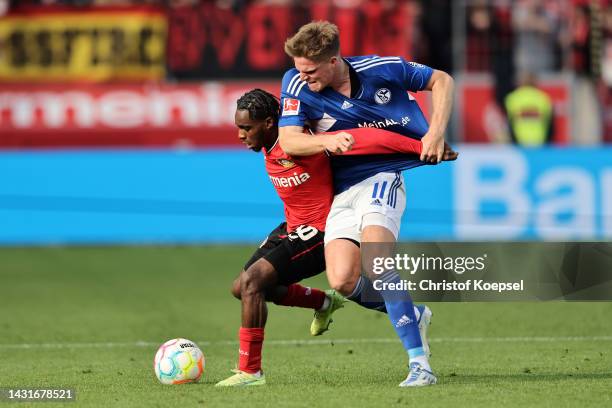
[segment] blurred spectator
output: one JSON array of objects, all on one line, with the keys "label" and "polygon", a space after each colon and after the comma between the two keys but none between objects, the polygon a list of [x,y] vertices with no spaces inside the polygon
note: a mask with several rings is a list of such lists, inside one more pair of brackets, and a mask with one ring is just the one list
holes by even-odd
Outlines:
[{"label": "blurred spectator", "polygon": [[612,5],[608,5],[605,9],[603,15],[603,45],[602,68],[602,77],[607,87],[612,89]]},{"label": "blurred spectator", "polygon": [[602,57],[601,70],[602,74],[601,93],[601,98],[603,102],[603,127],[604,141],[608,143],[612,143],[612,1],[608,1],[604,5],[602,26],[603,32]]},{"label": "blurred spectator", "polygon": [[529,72],[523,72],[519,80],[519,87],[508,95],[505,100],[505,106],[508,118],[511,136],[514,143],[522,146],[531,147],[535,147],[551,143],[553,135],[553,106],[550,97],[544,92],[537,87],[536,78],[534,74]]},{"label": "blurred spectator", "polygon": [[602,139],[602,107],[598,97],[594,75],[592,55],[592,22],[590,5],[581,5],[574,8],[571,24],[572,68],[575,74],[572,93],[573,130],[572,128],[573,141],[579,144],[591,145],[600,143]]},{"label": "blurred spectator", "polygon": [[248,2],[248,0],[215,0],[214,2],[215,6],[219,8],[219,9],[232,10],[237,11],[246,6]]},{"label": "blurred spectator", "polygon": [[588,76],[592,76],[591,51],[591,34],[590,11],[588,6],[584,5],[574,8],[572,23],[571,34],[572,62],[572,67],[575,73],[579,75]]},{"label": "blurred spectator", "polygon": [[[94,0],[94,4],[96,5],[107,6],[125,6],[137,3],[129,0]],[[140,3],[148,3],[144,1]]]},{"label": "blurred spectator", "polygon": [[470,3],[470,5],[467,9],[467,33],[466,50],[467,56],[466,67],[468,71],[490,71],[490,59],[492,46],[490,41],[494,38],[493,31],[493,8],[489,5],[487,0],[477,0]]},{"label": "blurred spectator", "polygon": [[10,6],[10,0],[0,0],[0,17],[1,17],[7,13],[8,13]]},{"label": "blurred spectator", "polygon": [[545,0],[520,0],[514,4],[512,19],[515,32],[515,64],[518,72],[527,71],[539,74],[560,68],[555,64],[558,60],[556,54],[559,45],[560,23],[559,16],[553,13],[555,9],[545,7]]},{"label": "blurred spectator", "polygon": [[[94,5],[97,6],[127,6],[149,4],[164,4],[165,0],[142,0],[138,1],[132,0],[17,0],[11,2],[13,7],[37,5],[46,6],[73,6],[77,7]],[[1,3],[4,0],[0,0]]]},{"label": "blurred spectator", "polygon": [[448,72],[452,72],[452,56],[451,25],[452,11],[451,2],[446,0],[420,0],[420,30],[422,35],[423,41],[419,41],[419,44],[414,44],[419,53],[415,59],[435,68]]},{"label": "blurred spectator", "polygon": [[514,87],[513,38],[511,22],[511,12],[510,3],[503,3],[494,7],[486,0],[478,0],[471,3],[467,11],[468,24],[467,41],[467,70],[472,71],[487,71],[492,73],[495,81],[495,100],[499,107],[503,109],[505,96],[512,91]]},{"label": "blurred spectator", "polygon": [[362,0],[333,0],[333,5],[337,7],[344,8],[353,8],[361,6],[364,1]]},{"label": "blurred spectator", "polygon": [[507,3],[502,7],[497,7],[493,20],[493,28],[492,33],[494,36],[492,41],[493,45],[492,65],[492,69],[495,81],[495,99],[499,107],[503,108],[505,97],[512,91],[515,86],[514,80],[516,69],[513,61],[514,45],[514,37],[512,27],[512,16],[511,3]]},{"label": "blurred spectator", "polygon": [[168,0],[167,3],[170,7],[174,7],[178,8],[183,7],[188,7],[193,6],[197,4],[198,0]]},{"label": "blurred spectator", "polygon": [[94,0],[40,0],[39,2],[43,5],[53,5],[74,6],[83,6],[90,5],[94,3]]}]

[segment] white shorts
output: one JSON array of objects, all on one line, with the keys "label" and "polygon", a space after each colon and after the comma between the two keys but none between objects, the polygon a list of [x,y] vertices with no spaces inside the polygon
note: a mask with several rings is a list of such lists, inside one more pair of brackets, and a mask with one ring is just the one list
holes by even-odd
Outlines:
[{"label": "white shorts", "polygon": [[390,230],[397,240],[402,217],[406,203],[406,195],[402,173],[379,173],[353,186],[347,190],[335,196],[326,222],[325,243],[337,238],[346,238],[361,242],[361,233],[364,227],[371,225],[380,225]]}]

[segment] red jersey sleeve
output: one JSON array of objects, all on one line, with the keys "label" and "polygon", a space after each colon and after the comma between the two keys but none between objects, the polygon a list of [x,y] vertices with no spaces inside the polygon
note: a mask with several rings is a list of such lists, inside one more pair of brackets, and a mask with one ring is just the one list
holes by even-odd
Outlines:
[{"label": "red jersey sleeve", "polygon": [[[402,153],[420,155],[422,150],[422,145],[421,141],[404,136],[388,131],[377,128],[356,128],[342,131],[350,134],[354,137],[355,143],[350,151],[343,153],[343,155],[358,155],[381,154],[393,154]],[[341,132],[330,132],[327,134],[336,134]]]}]

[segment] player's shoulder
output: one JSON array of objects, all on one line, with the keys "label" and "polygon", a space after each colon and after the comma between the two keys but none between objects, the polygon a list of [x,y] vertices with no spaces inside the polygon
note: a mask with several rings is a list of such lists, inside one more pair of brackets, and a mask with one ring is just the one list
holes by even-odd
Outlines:
[{"label": "player's shoulder", "polygon": [[298,70],[294,68],[287,70],[284,75],[282,81],[282,92],[293,96],[297,96],[298,92],[307,82],[300,80],[300,75]]},{"label": "player's shoulder", "polygon": [[363,63],[372,62],[381,58],[381,56],[374,54],[369,54],[371,55],[353,56],[347,56],[342,58],[352,65],[357,64]]},{"label": "player's shoulder", "polygon": [[405,64],[406,62],[401,56],[389,56],[367,55],[365,56],[358,56],[346,57],[345,59],[355,71],[360,73],[363,75],[377,75],[382,71],[398,66],[398,64]]},{"label": "player's shoulder", "polygon": [[283,84],[290,82],[291,82],[292,79],[297,76],[299,79],[299,71],[295,68],[290,68],[292,69],[288,69],[283,76],[282,81]]},{"label": "player's shoulder", "polygon": [[287,155],[284,151],[280,145],[279,141],[277,139],[270,149],[263,148],[262,151],[264,155],[265,160],[269,161],[273,161],[277,159],[286,157]]},{"label": "player's shoulder", "polygon": [[432,68],[426,65],[413,61],[406,61],[406,64],[409,68],[417,70],[431,70]]}]

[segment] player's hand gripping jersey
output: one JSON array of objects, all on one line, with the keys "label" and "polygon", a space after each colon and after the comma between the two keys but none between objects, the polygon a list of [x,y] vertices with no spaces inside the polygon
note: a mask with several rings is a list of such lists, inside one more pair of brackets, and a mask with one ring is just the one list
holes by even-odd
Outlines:
[{"label": "player's hand gripping jersey", "polygon": [[[348,98],[329,87],[317,93],[310,90],[306,82],[301,80],[299,72],[295,69],[288,70],[283,78],[281,96],[282,112],[278,126],[309,126],[318,133],[356,128],[376,128],[389,130],[419,141],[428,131],[428,123],[416,101],[407,91],[417,92],[425,88],[433,72],[430,67],[407,61],[400,57],[358,56],[345,58],[351,72],[352,83],[359,83],[359,88],[352,91],[353,98]],[[349,155],[341,155],[332,157],[332,167],[336,193],[340,193],[357,183],[381,172],[394,172],[423,165],[418,156],[407,157],[403,155],[377,155],[364,157]]]},{"label": "player's hand gripping jersey", "polygon": [[[287,224],[287,231],[291,232],[301,225],[308,225],[324,232],[326,220],[334,196],[331,169],[328,156],[324,153],[308,156],[293,157],[286,154],[281,148],[278,140],[269,151],[264,148],[266,170],[271,181],[284,204]],[[390,132],[374,128],[364,128],[347,130],[354,137],[355,143],[352,149],[341,156],[353,157],[375,154],[399,156],[405,161],[419,158],[422,146],[420,142],[413,139],[400,137]]]}]

